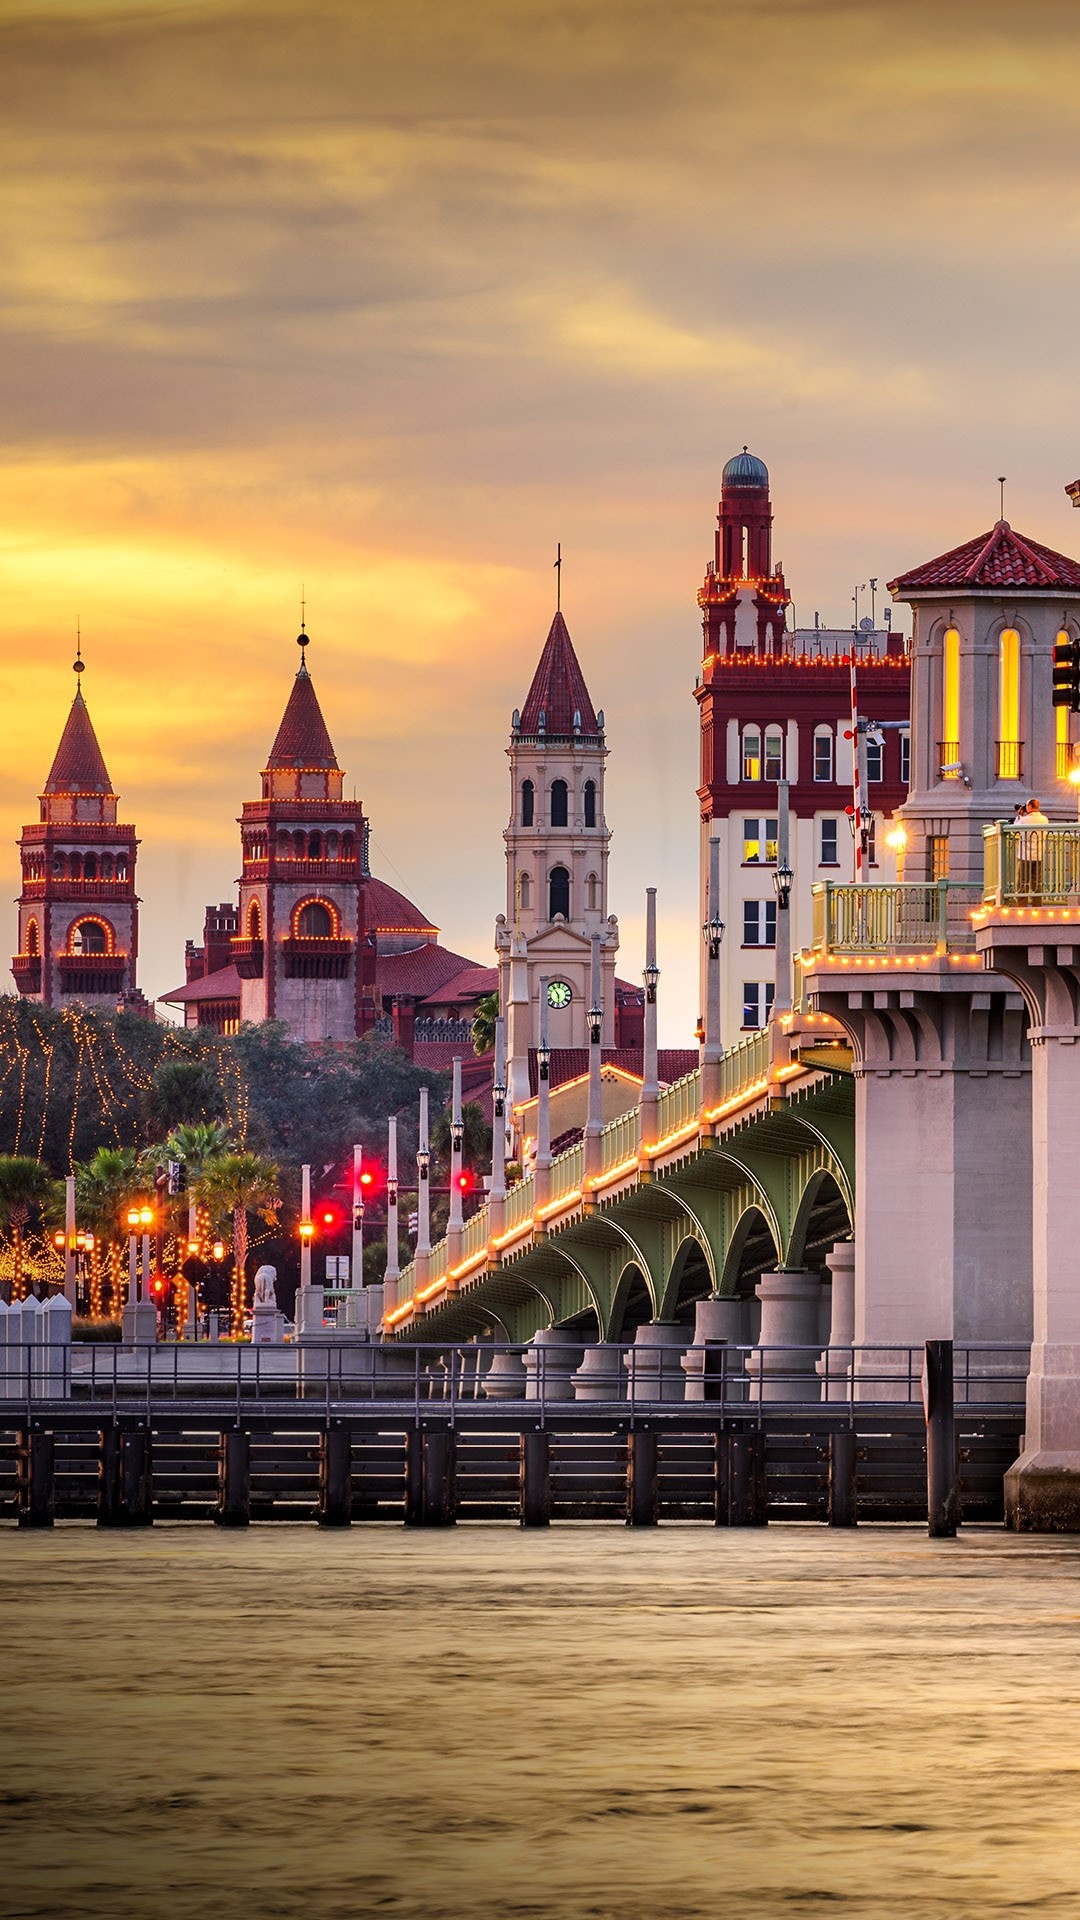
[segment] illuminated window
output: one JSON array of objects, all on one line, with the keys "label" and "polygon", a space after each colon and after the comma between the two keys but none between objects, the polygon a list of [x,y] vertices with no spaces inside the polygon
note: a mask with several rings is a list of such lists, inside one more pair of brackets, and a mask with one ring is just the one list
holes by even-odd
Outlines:
[{"label": "illuminated window", "polygon": [[743,945],[751,947],[774,947],[776,942],[776,920],[777,904],[775,899],[767,900],[743,900]]},{"label": "illuminated window", "polygon": [[783,734],[780,728],[768,728],[765,733],[764,754],[764,779],[771,781],[780,781],[783,777]]},{"label": "illuminated window", "polygon": [[748,781],[759,781],[762,776],[761,751],[761,731],[755,727],[746,727],[743,732],[742,779]]},{"label": "illuminated window", "polygon": [[321,902],[313,901],[301,906],[296,919],[296,932],[300,938],[329,938],[334,936],[334,920],[329,908]]},{"label": "illuminated window", "polygon": [[26,938],[26,951],[28,955],[35,956],[39,955],[39,936],[37,922],[32,919],[27,923]]},{"label": "illuminated window", "polygon": [[767,1023],[771,1013],[774,996],[774,982],[743,982],[743,1009],[742,1024],[744,1029],[760,1028]]},{"label": "illuminated window", "polygon": [[1017,779],[1020,775],[1020,637],[1016,629],[1006,628],[1001,633],[999,645],[999,711],[998,778]]},{"label": "illuminated window", "polygon": [[70,950],[72,954],[101,954],[107,952],[107,938],[104,926],[100,922],[87,920],[77,923],[72,929],[70,939]]},{"label": "illuminated window", "polygon": [[564,866],[559,865],[551,869],[549,877],[549,921],[561,914],[566,920],[570,919],[570,874]]},{"label": "illuminated window", "polygon": [[947,880],[949,869],[948,835],[928,835],[926,846],[926,876],[929,881]]},{"label": "illuminated window", "polygon": [[568,823],[568,788],[565,780],[557,779],[552,783],[550,794],[550,823],[552,827],[565,827]]},{"label": "illuminated window", "polygon": [[832,782],[834,774],[834,738],[831,728],[819,727],[815,730],[814,741],[813,776],[816,782]]},{"label": "illuminated window", "polygon": [[522,783],[521,806],[521,818],[523,826],[530,827],[534,824],[535,792],[534,784],[531,779],[527,779]]},{"label": "illuminated window", "polygon": [[877,825],[876,817],[873,817],[867,835],[867,861],[870,866],[877,866],[877,843],[876,839]]},{"label": "illuminated window", "polygon": [[595,828],[597,821],[596,796],[596,783],[590,779],[586,781],[584,788],[584,823],[587,828]]},{"label": "illuminated window", "polygon": [[259,940],[261,936],[261,918],[258,903],[253,901],[250,906],[248,920],[248,938],[252,940]]},{"label": "illuminated window", "polygon": [[838,865],[838,820],[834,817],[822,817],[819,823],[819,859],[821,865]]},{"label": "illuminated window", "polygon": [[742,859],[744,864],[775,863],[777,856],[777,842],[778,820],[774,818],[744,818]]},{"label": "illuminated window", "polygon": [[954,627],[946,631],[943,644],[942,740],[940,754],[942,778],[953,779],[959,778],[960,744],[960,634]]}]

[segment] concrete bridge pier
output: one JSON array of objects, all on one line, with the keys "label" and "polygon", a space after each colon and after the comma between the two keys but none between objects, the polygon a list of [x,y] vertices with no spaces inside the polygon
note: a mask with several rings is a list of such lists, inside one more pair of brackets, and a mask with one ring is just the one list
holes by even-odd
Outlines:
[{"label": "concrete bridge pier", "polygon": [[[1080,1179],[1076,1147],[1080,1136],[1080,924],[1055,925],[1048,914],[1003,915],[992,912],[977,930],[977,945],[987,966],[1014,979],[1023,995],[1031,1022],[1032,1076],[1032,1251],[1034,1326],[1027,1390],[1024,1450],[1005,1478],[1006,1524],[1017,1530],[1080,1532]],[[1006,1208],[1016,1200],[1011,1180],[1001,1202]]]},{"label": "concrete bridge pier", "polygon": [[832,1276],[831,1313],[826,1346],[815,1367],[822,1381],[822,1400],[846,1402],[850,1391],[850,1375],[854,1357],[853,1350],[855,1314],[855,1246],[852,1240],[836,1242],[825,1262]]},{"label": "concrete bridge pier", "polygon": [[525,1397],[527,1376],[525,1359],[520,1353],[507,1349],[498,1349],[493,1353],[490,1363],[481,1381],[481,1391],[485,1398],[517,1400]]},{"label": "concrete bridge pier", "polygon": [[737,1349],[747,1343],[747,1304],[743,1299],[711,1297],[696,1303],[693,1341],[681,1358],[680,1364],[686,1377],[685,1398],[688,1402],[701,1402],[720,1398],[722,1388],[727,1399],[736,1398],[735,1381],[745,1390],[743,1356]]},{"label": "concrete bridge pier", "polygon": [[[819,1273],[806,1269],[780,1269],[763,1275],[755,1290],[761,1303],[760,1351],[749,1354],[746,1365],[751,1380],[750,1395],[751,1400],[811,1402],[819,1398],[820,1389],[816,1374],[822,1289]],[[798,1348],[802,1350],[782,1352],[766,1351],[774,1347]]]},{"label": "concrete bridge pier", "polygon": [[627,1380],[622,1364],[622,1353],[617,1345],[595,1344],[586,1347],[583,1359],[573,1376],[574,1398],[581,1402],[607,1402],[626,1398]]},{"label": "concrete bridge pier", "polygon": [[681,1401],[684,1397],[684,1379],[681,1362],[690,1343],[689,1329],[677,1324],[650,1323],[637,1327],[633,1347],[622,1356],[628,1379],[627,1391],[629,1400],[660,1401]]},{"label": "concrete bridge pier", "polygon": [[574,1396],[574,1374],[584,1358],[585,1343],[569,1329],[551,1327],[542,1329],[535,1334],[524,1354],[525,1400],[572,1400]]}]

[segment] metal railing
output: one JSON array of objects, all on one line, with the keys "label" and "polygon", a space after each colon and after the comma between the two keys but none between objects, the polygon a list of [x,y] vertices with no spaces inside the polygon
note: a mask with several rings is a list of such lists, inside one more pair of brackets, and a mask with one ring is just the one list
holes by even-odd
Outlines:
[{"label": "metal railing", "polygon": [[813,884],[812,949],[817,953],[866,953],[970,951],[975,945],[970,913],[979,903],[981,890],[976,882],[939,881],[872,885],[846,885],[827,881]]},{"label": "metal railing", "polygon": [[943,741],[937,743],[939,778],[958,780],[962,771],[960,745],[958,741]]},{"label": "metal railing", "polygon": [[[391,1414],[441,1404],[452,1420],[457,1407],[467,1403],[497,1416],[500,1411],[566,1412],[567,1406],[698,1409],[710,1418],[728,1413],[762,1424],[767,1414],[819,1407],[841,1416],[875,1404],[895,1408],[922,1406],[923,1345],[812,1346],[693,1344],[689,1326],[683,1339],[664,1346],[560,1340],[559,1344],[479,1342],[389,1344],[337,1337],[277,1347],[225,1343],[215,1348],[172,1344],[137,1349],[89,1344],[51,1349],[43,1371],[41,1344],[7,1347],[0,1376],[0,1426],[51,1404],[152,1417],[181,1405],[241,1415],[255,1403],[336,1412],[375,1403]],[[954,1348],[954,1382],[957,1409],[1002,1411],[1023,1408],[1030,1350],[1024,1345],[986,1342]]]},{"label": "metal railing", "polygon": [[640,1108],[634,1107],[605,1126],[601,1138],[601,1172],[605,1173],[637,1156],[640,1138]]},{"label": "metal railing", "polygon": [[984,903],[998,905],[1080,905],[1080,823],[1028,827],[1021,824],[999,822],[984,828]]},{"label": "metal railing", "polygon": [[998,779],[1017,779],[1021,777],[1024,743],[1020,741],[1000,740],[996,742],[997,773]]},{"label": "metal railing", "polygon": [[674,1082],[660,1093],[657,1109],[657,1138],[661,1139],[680,1130],[699,1115],[701,1108],[701,1080],[700,1069],[694,1069],[684,1077]]}]

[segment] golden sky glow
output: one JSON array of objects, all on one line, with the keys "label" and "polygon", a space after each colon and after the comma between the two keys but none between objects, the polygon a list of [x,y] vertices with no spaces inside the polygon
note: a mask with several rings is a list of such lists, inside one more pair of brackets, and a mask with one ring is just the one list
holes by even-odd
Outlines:
[{"label": "golden sky glow", "polygon": [[1002,471],[1013,523],[1067,552],[1080,542],[1062,487],[1080,472],[1076,358],[1080,64],[1074,0],[937,0],[473,0],[256,4],[9,0],[0,10],[3,200],[0,287],[0,567],[4,626],[0,694],[15,724],[0,769],[0,879],[17,892],[16,836],[43,782],[69,703],[75,621],[82,619],[88,701],[111,774],[141,835],[142,984],[156,994],[181,980],[183,943],[238,873],[237,813],[252,796],[295,669],[300,583],[306,582],[313,674],[341,763],[372,814],[377,871],[412,895],[460,951],[487,959],[502,889],[506,733],[551,620],[555,540],[564,544],[564,608],[593,695],[609,721],[613,905],[625,927],[620,972],[638,974],[643,887],[660,884],[666,1039],[684,1043],[696,1011],[696,590],[709,551],[722,461],[746,440],[772,469],[777,545],[802,621],[847,622],[854,583],[886,578],[992,523]]}]

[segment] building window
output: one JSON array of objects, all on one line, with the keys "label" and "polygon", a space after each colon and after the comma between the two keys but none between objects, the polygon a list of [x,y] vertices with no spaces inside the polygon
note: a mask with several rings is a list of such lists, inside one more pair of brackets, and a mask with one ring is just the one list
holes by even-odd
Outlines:
[{"label": "building window", "polygon": [[761,733],[758,727],[746,727],[743,732],[742,763],[742,779],[746,781],[758,781],[762,777],[761,756]]},{"label": "building window", "polygon": [[877,824],[876,816],[873,816],[867,834],[866,849],[868,866],[877,867],[877,844],[876,840]]},{"label": "building window", "polygon": [[33,918],[27,923],[26,938],[26,951],[28,955],[34,957],[39,955],[39,935],[37,923]]},{"label": "building window", "polygon": [[84,920],[75,924],[71,931],[69,949],[72,954],[103,954],[109,949],[105,925],[100,922],[92,920]]},{"label": "building window", "polygon": [[323,855],[322,837],[318,832],[313,832],[309,838],[307,853],[309,859],[321,859]]},{"label": "building window", "polygon": [[1019,779],[1021,770],[1020,714],[1020,636],[1016,629],[1006,628],[1001,633],[999,647],[999,707],[998,778]]},{"label": "building window", "polygon": [[774,818],[744,818],[743,839],[743,864],[775,863],[777,856],[778,819]]},{"label": "building window", "polygon": [[926,846],[927,879],[932,882],[947,879],[949,868],[948,835],[928,835]]},{"label": "building window", "polygon": [[251,901],[248,918],[248,938],[254,941],[261,939],[261,920],[259,908],[257,901]]},{"label": "building window", "polygon": [[297,936],[301,938],[315,939],[332,938],[335,932],[334,920],[330,910],[323,902],[311,901],[302,906],[297,912],[295,926]]},{"label": "building window", "polygon": [[909,732],[903,730],[900,734],[900,775],[902,784],[910,787],[910,761],[911,745]]},{"label": "building window", "polygon": [[834,817],[823,817],[819,823],[819,860],[821,865],[838,866],[838,820]]},{"label": "building window", "polygon": [[586,906],[588,910],[593,911],[597,910],[599,906],[599,886],[598,877],[594,874],[588,874],[586,881]]},{"label": "building window", "polygon": [[528,910],[531,905],[531,882],[529,874],[520,870],[517,877],[517,896],[519,909]]},{"label": "building window", "polygon": [[596,796],[596,783],[590,779],[586,781],[584,788],[584,824],[586,828],[595,828],[597,821]]},{"label": "building window", "polygon": [[566,827],[568,823],[568,789],[566,781],[562,779],[556,779],[552,784],[550,792],[550,823],[552,827]]},{"label": "building window", "polygon": [[532,779],[527,779],[522,783],[521,798],[521,816],[522,826],[531,827],[534,823],[535,789]]},{"label": "building window", "polygon": [[813,776],[816,782],[829,782],[833,781],[834,755],[834,738],[831,730],[827,728],[819,728],[815,731],[814,740]]},{"label": "building window", "polygon": [[743,900],[743,945],[751,947],[774,947],[776,942],[776,920],[777,904],[774,900]]},{"label": "building window", "polygon": [[768,781],[780,781],[783,777],[783,750],[784,742],[782,730],[778,728],[768,728],[765,733],[764,752],[764,778]]},{"label": "building window", "polygon": [[944,635],[943,652],[942,739],[940,751],[941,778],[954,779],[959,778],[961,755],[960,730],[960,635],[955,627],[948,629]]},{"label": "building window", "polygon": [[867,736],[866,741],[866,770],[868,783],[882,782],[884,776],[884,749],[882,740]]},{"label": "building window", "polygon": [[774,996],[774,983],[755,981],[743,983],[743,1011],[742,1024],[744,1029],[756,1029],[766,1024],[771,1014]]},{"label": "building window", "polygon": [[563,866],[559,865],[551,869],[549,877],[549,908],[548,917],[552,922],[558,914],[568,921],[570,917],[570,872]]}]

